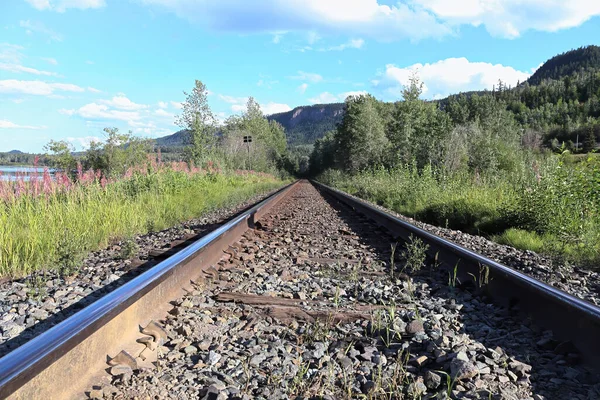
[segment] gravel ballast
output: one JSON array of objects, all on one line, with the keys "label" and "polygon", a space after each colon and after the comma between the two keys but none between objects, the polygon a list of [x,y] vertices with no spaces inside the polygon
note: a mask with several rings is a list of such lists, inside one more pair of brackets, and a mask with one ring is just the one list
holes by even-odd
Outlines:
[{"label": "gravel ballast", "polygon": [[579,355],[568,347],[554,341],[552,334],[520,318],[516,311],[495,306],[479,294],[461,290],[449,285],[447,272],[430,266],[415,270],[406,269],[401,247],[397,248],[392,277],[391,252],[392,237],[363,218],[324,198],[309,183],[301,183],[290,196],[227,251],[217,266],[218,277],[198,283],[190,293],[172,303],[173,308],[161,323],[169,335],[165,344],[160,347],[155,368],[128,372],[111,377],[91,388],[87,395],[97,399],[237,399],[340,398],[449,399],[600,399],[600,386],[597,374],[578,364]]}]

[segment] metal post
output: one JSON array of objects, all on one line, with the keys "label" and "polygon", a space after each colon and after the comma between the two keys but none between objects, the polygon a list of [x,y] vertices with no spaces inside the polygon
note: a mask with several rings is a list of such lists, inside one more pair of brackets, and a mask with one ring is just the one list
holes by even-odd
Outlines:
[{"label": "metal post", "polygon": [[244,136],[243,139],[244,143],[247,143],[248,157],[248,165],[250,170],[252,169],[251,166],[250,148],[250,144],[252,141],[252,136]]}]

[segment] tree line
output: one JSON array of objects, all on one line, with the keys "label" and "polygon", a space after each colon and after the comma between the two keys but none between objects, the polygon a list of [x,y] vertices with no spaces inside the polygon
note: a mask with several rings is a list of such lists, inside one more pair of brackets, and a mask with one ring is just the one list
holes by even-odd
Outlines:
[{"label": "tree line", "polygon": [[[182,105],[182,112],[174,122],[185,131],[185,142],[183,147],[176,152],[160,154],[167,161],[184,161],[192,165],[203,167],[209,164],[234,169],[250,169],[263,172],[293,174],[298,170],[302,156],[291,155],[288,150],[284,128],[277,121],[270,121],[265,118],[258,103],[251,97],[247,100],[246,110],[239,115],[231,115],[223,124],[219,124],[208,103],[208,90],[201,81],[196,80],[191,92],[184,92],[186,99]],[[122,133],[116,128],[104,128],[105,140],[92,142],[88,150],[80,154],[76,154],[72,145],[66,141],[51,141],[44,147],[47,164],[64,171],[74,171],[78,168],[100,170],[107,176],[120,176],[131,167],[142,165],[147,161],[149,155],[156,157],[159,150],[153,140],[137,137],[132,132]],[[244,141],[244,137],[251,137],[251,141]],[[308,154],[303,156],[308,161]]]},{"label": "tree line", "polygon": [[413,163],[419,168],[428,165],[444,168],[449,171],[466,170],[481,172],[491,170],[511,170],[521,160],[523,149],[540,151],[545,147],[558,151],[593,152],[600,140],[600,73],[584,72],[557,80],[546,80],[536,87],[525,83],[511,89],[500,80],[494,91],[456,95],[441,101],[428,102],[420,99],[423,86],[417,76],[413,76],[402,93],[402,101],[391,103],[380,102],[370,95],[348,97],[346,101],[344,118],[337,128],[316,141],[310,160],[312,174],[331,168],[338,168],[352,172],[376,165],[391,167]]}]

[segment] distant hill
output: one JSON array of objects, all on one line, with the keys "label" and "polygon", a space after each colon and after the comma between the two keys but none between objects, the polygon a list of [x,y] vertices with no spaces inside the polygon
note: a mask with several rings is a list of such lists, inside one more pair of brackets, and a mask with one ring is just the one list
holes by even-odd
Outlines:
[{"label": "distant hill", "polygon": [[[326,132],[335,129],[337,124],[342,121],[343,113],[344,103],[334,103],[330,104],[325,104],[297,107],[290,111],[267,116],[267,120],[273,120],[278,122],[285,128],[288,144],[295,145],[312,144],[318,139],[324,136]],[[157,145],[163,149],[172,151],[176,148],[184,146],[187,133],[187,130],[181,130],[169,135],[155,139]]]},{"label": "distant hill", "polygon": [[184,146],[188,132],[188,131],[184,129],[173,133],[173,134],[155,139],[156,145],[162,148],[177,147]]},{"label": "distant hill", "polygon": [[8,151],[7,154],[23,154],[25,153],[19,150],[10,150],[12,151]]},{"label": "distant hill", "polygon": [[288,143],[292,145],[305,144],[312,144],[318,139],[324,136],[326,132],[335,129],[337,124],[341,122],[343,115],[344,103],[334,103],[330,104],[321,104],[309,106],[303,106],[297,107],[290,111],[267,116],[267,119],[279,122],[285,129]]},{"label": "distant hill", "polygon": [[591,45],[566,52],[551,58],[542,65],[527,81],[531,85],[538,85],[543,81],[548,79],[557,80],[581,71],[585,72],[596,71],[600,71],[600,46]]}]

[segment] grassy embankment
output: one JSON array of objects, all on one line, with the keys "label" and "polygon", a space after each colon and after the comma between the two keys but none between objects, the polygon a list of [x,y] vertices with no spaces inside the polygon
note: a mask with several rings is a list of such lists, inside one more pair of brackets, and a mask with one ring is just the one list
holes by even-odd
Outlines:
[{"label": "grassy embankment", "polygon": [[130,173],[120,179],[109,181],[97,174],[81,174],[76,183],[59,174],[53,182],[49,176],[40,177],[33,182],[18,181],[13,183],[0,182],[0,276],[22,276],[38,270],[53,269],[69,274],[74,272],[88,252],[104,247],[112,241],[166,228],[187,220],[201,216],[211,210],[237,204],[257,194],[261,194],[281,186],[285,183],[270,175],[259,173],[207,171],[195,169],[191,171],[180,165],[176,166],[166,166]]},{"label": "grassy embankment", "polygon": [[401,168],[390,171],[382,170],[363,172],[353,176],[330,170],[320,176],[318,180],[407,216],[436,225],[487,236],[500,243],[557,257],[565,261],[578,263],[593,268],[600,268],[600,158],[592,156],[575,160],[569,156],[553,156],[541,159],[521,167],[518,173],[489,176],[482,176],[465,173],[446,174],[429,169],[419,172],[411,168]]}]

